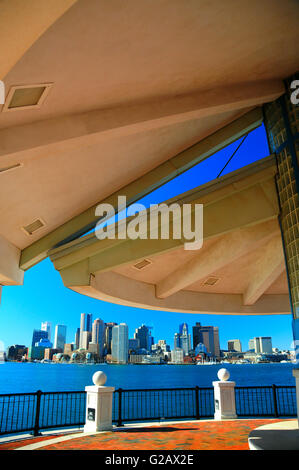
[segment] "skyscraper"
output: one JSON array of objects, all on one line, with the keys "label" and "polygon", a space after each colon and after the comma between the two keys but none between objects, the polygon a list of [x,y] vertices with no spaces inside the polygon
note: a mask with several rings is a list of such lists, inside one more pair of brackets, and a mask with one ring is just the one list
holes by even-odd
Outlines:
[{"label": "skyscraper", "polygon": [[220,349],[219,332],[219,328],[217,327],[213,327],[214,343],[214,352],[213,356],[216,357],[220,357]]},{"label": "skyscraper", "polygon": [[202,326],[198,321],[194,327],[193,325],[193,348],[195,349],[198,344],[200,343],[204,344],[206,348],[208,353],[214,357],[219,357],[220,355],[219,332],[219,328],[211,326]]},{"label": "skyscraper", "polygon": [[231,351],[235,351],[242,352],[241,341],[238,339],[234,339],[236,340],[229,340],[228,343],[228,350]]},{"label": "skyscraper", "polygon": [[[83,331],[81,336],[81,334],[80,333],[81,343],[81,349],[88,350],[89,344],[90,343],[92,338],[91,339],[92,333],[89,331]],[[82,335],[82,339],[81,337]]]},{"label": "skyscraper", "polygon": [[191,348],[191,336],[188,332],[188,326],[186,323],[182,323],[184,324],[179,325],[179,333],[176,333],[174,339],[174,349],[178,348],[183,350],[184,354],[185,355],[189,355]]},{"label": "skyscraper", "polygon": [[148,340],[149,339],[148,343],[149,347],[149,350],[151,350],[151,348],[154,343],[154,338],[151,334],[151,332],[149,332],[149,336]]},{"label": "skyscraper", "polygon": [[219,340],[219,332],[218,327],[208,326],[202,326],[201,328],[201,332],[203,340],[203,344],[207,347],[207,352],[211,354],[214,357],[219,357],[220,353]]},{"label": "skyscraper", "polygon": [[86,314],[86,324],[85,331],[92,331],[92,314]]},{"label": "skyscraper", "polygon": [[121,323],[121,324],[114,326],[112,330],[112,360],[113,362],[126,364],[128,361],[128,327],[126,323]]},{"label": "skyscraper", "polygon": [[105,326],[104,321],[98,318],[94,320],[92,327],[92,343],[97,344],[98,346],[99,356],[103,356],[104,345],[105,333]]},{"label": "skyscraper", "polygon": [[112,330],[115,325],[117,325],[118,324],[113,322],[104,323],[106,328],[105,331],[105,340],[104,345],[107,354],[111,354],[112,333]]},{"label": "skyscraper", "polygon": [[133,352],[132,351],[136,353],[140,347],[139,339],[135,338],[128,340],[128,346],[129,352]]},{"label": "skyscraper", "polygon": [[42,339],[48,339],[48,332],[43,330],[38,330],[34,329],[33,331],[32,342],[31,346],[34,347],[35,347],[35,344],[39,342]]},{"label": "skyscraper", "polygon": [[185,323],[181,323],[183,324],[179,324],[179,334],[185,334],[187,332],[188,335],[188,325]]},{"label": "skyscraper", "polygon": [[174,349],[179,348],[180,348],[180,335],[179,333],[175,333],[174,338]]},{"label": "skyscraper", "polygon": [[83,348],[82,341],[83,343],[83,333],[84,331],[91,332],[92,330],[92,314],[81,313],[80,324],[80,340],[79,345],[80,343],[80,348]]},{"label": "skyscraper", "polygon": [[195,326],[192,327],[193,337],[193,347],[194,351],[196,347],[199,343],[203,343],[201,332],[201,324],[200,322],[196,322]]},{"label": "skyscraper", "polygon": [[188,332],[188,325],[185,323],[184,322],[181,326],[180,343],[185,355],[189,355],[189,353],[191,349],[191,336]]},{"label": "skyscraper", "polygon": [[76,350],[79,349],[80,345],[80,328],[77,328],[75,335],[75,348]]},{"label": "skyscraper", "polygon": [[84,331],[85,329],[85,319],[86,315],[85,313],[81,313],[80,320],[80,333]]},{"label": "skyscraper", "polygon": [[255,337],[254,340],[254,348],[256,353],[272,354],[272,338],[270,337]]},{"label": "skyscraper", "polygon": [[66,341],[66,331],[67,327],[64,325],[56,325],[55,329],[54,348],[56,349],[60,349],[64,350],[64,345]]},{"label": "skyscraper", "polygon": [[151,346],[150,341],[150,337],[149,339],[150,334],[149,327],[146,326],[146,325],[142,325],[136,329],[134,334],[134,338],[139,340],[140,346],[140,348],[144,349],[148,351],[150,350]]},{"label": "skyscraper", "polygon": [[50,342],[51,340],[51,329],[52,325],[51,322],[46,321],[41,323],[41,330],[43,331],[47,331],[48,335],[48,338]]},{"label": "skyscraper", "polygon": [[261,351],[262,353],[271,354],[272,354],[272,338],[270,337],[260,337]]}]

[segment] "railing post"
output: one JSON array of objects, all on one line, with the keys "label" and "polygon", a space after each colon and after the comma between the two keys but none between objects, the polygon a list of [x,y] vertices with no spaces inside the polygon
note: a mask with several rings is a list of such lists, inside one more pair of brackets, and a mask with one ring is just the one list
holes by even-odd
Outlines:
[{"label": "railing post", "polygon": [[107,376],[101,370],[93,374],[92,380],[94,384],[93,386],[86,386],[85,391],[87,392],[86,403],[86,418],[84,428],[84,433],[103,431],[109,431],[113,429],[112,421],[113,394],[115,390],[114,387],[105,386]]},{"label": "railing post", "polygon": [[199,406],[199,388],[197,385],[195,388],[195,397],[196,413],[196,419],[198,420],[200,419]]},{"label": "railing post", "polygon": [[42,391],[40,390],[39,389],[36,393],[37,398],[36,403],[35,423],[34,428],[34,436],[38,436],[40,434],[39,431],[39,424],[40,410],[40,406]]},{"label": "railing post", "polygon": [[122,426],[122,388],[119,388],[118,391],[118,417],[117,426],[120,427]]},{"label": "railing post", "polygon": [[228,381],[230,374],[227,369],[222,368],[218,371],[217,375],[220,380],[213,382],[214,390],[214,397],[215,409],[214,418],[215,420],[232,419],[236,419],[237,417],[236,413],[235,396],[235,381]]},{"label": "railing post", "polygon": [[278,412],[277,399],[276,390],[276,386],[274,383],[272,386],[273,397],[274,413],[275,417],[278,417],[279,416]]},{"label": "railing post", "polygon": [[293,369],[293,376],[295,377],[296,383],[295,389],[296,397],[297,406],[297,410],[298,428],[299,426],[299,374],[298,361],[296,365],[297,368]]}]

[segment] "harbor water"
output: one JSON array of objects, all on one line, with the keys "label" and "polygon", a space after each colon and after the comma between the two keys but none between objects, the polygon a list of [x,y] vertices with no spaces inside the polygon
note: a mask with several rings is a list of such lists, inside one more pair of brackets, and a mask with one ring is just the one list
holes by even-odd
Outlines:
[{"label": "harbor water", "polygon": [[220,368],[225,367],[230,371],[230,380],[234,380],[237,386],[278,385],[295,385],[295,380],[292,375],[293,363],[249,364],[186,365],[118,365],[102,364],[88,365],[71,364],[21,363],[7,362],[0,365],[0,394],[7,393],[23,393],[34,392],[38,390],[47,391],[83,391],[86,385],[92,385],[92,376],[94,372],[101,370],[107,375],[107,385],[122,389],[139,388],[147,389],[154,388],[191,387],[211,387],[213,381],[217,380],[217,373]]}]

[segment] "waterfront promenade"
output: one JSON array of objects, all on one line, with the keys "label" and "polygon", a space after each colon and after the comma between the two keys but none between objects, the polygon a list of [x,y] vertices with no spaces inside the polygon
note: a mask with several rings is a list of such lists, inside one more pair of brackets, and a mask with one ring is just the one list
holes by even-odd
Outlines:
[{"label": "waterfront promenade", "polygon": [[151,424],[129,425],[119,429],[115,427],[112,432],[105,432],[94,434],[72,433],[46,434],[41,436],[21,438],[13,437],[0,439],[0,450],[118,450],[153,450],[157,451],[164,450],[249,450],[248,439],[249,434],[257,427],[272,423],[282,422],[282,420],[268,419],[241,419],[224,421],[204,420],[198,422],[190,421],[161,424],[155,423]]},{"label": "waterfront promenade", "polygon": [[[270,444],[271,448],[282,445],[289,449],[298,448],[298,427],[297,420],[291,418],[296,416],[296,398],[294,386],[284,385],[236,387],[236,383],[229,380],[230,372],[222,367],[217,373],[218,380],[212,382],[212,387],[142,389],[125,389],[106,386],[107,376],[102,370],[94,373],[91,380],[94,385],[85,387],[85,391],[66,391],[6,394],[0,395],[0,435],[0,450],[124,450],[249,450],[248,437],[255,433],[250,442],[251,449],[263,441],[269,444],[268,436],[272,436]],[[267,432],[260,429],[266,426]],[[32,432],[34,436],[26,433]]]}]

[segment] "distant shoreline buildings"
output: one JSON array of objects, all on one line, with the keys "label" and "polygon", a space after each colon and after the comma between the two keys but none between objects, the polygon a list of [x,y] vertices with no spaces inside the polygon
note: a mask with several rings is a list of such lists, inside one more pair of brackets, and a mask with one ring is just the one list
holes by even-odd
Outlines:
[{"label": "distant shoreline buildings", "polygon": [[160,339],[155,343],[152,333],[152,327],[143,324],[136,328],[133,337],[129,339],[129,329],[126,323],[105,322],[98,317],[93,321],[91,313],[80,313],[80,326],[76,330],[74,342],[66,343],[67,326],[60,324],[55,326],[54,345],[51,341],[52,323],[47,321],[42,322],[40,330],[35,329],[33,332],[31,346],[15,345],[8,347],[6,355],[8,360],[19,361],[30,361],[84,363],[99,363],[104,362],[115,364],[195,364],[222,362],[277,362],[291,359],[290,351],[281,351],[272,348],[272,337],[256,337],[249,340],[249,349],[243,353],[240,339],[233,339],[228,341],[226,350],[221,350],[219,340],[219,328],[214,326],[204,326],[198,321],[192,327],[192,337],[186,322],[179,325],[178,332],[174,334],[174,348],[170,348],[165,339]]}]

